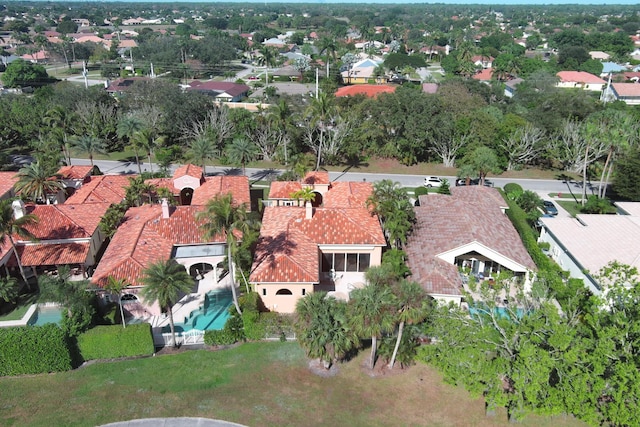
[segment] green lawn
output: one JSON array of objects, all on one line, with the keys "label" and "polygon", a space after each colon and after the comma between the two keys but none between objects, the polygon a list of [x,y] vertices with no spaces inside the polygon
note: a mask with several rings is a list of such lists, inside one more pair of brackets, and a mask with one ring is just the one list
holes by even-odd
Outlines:
[{"label": "green lawn", "polygon": [[581,204],[577,203],[573,200],[555,200],[556,204],[557,203],[568,212],[571,216],[575,217],[576,215],[582,213],[580,212]]},{"label": "green lawn", "polygon": [[[372,378],[361,368],[366,356],[364,352],[347,364],[340,365],[338,375],[326,378],[315,375],[308,368],[307,361],[297,343],[277,343],[247,343],[233,349],[221,351],[197,350],[136,360],[94,364],[71,372],[0,379],[2,394],[0,417],[4,426],[49,426],[53,425],[90,426],[135,418],[188,416],[223,419],[251,426],[504,426],[508,425],[504,411],[491,418],[485,418],[483,400],[471,398],[464,390],[443,383],[439,374],[422,363],[400,374]],[[568,417],[552,418],[526,417],[522,426],[579,426],[584,425]]]},{"label": "green lawn", "polygon": [[9,321],[18,320],[22,319],[31,305],[35,303],[37,299],[37,296],[33,294],[22,294],[18,299],[16,306],[11,306],[7,304],[3,304],[0,313],[0,321]]}]

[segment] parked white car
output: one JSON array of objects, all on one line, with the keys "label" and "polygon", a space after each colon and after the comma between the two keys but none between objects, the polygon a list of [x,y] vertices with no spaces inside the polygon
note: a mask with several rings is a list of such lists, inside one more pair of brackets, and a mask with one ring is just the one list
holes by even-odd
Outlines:
[{"label": "parked white car", "polygon": [[432,176],[428,176],[424,178],[424,183],[423,185],[428,188],[433,188],[431,187],[437,188],[441,186],[442,184],[442,179],[438,177]]}]

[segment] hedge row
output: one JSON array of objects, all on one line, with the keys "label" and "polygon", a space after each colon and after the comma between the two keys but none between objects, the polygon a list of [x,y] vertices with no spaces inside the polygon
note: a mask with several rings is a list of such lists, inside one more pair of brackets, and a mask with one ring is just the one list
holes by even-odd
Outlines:
[{"label": "hedge row", "polygon": [[155,350],[151,330],[151,325],[146,323],[126,326],[128,327],[124,328],[120,325],[98,326],[82,334],[78,338],[78,346],[83,360],[104,359],[149,355],[153,354]]},{"label": "hedge row", "polygon": [[42,326],[30,326],[10,328],[0,328],[0,376],[31,374],[65,371],[72,369],[72,359],[70,343],[62,329],[53,323]]}]

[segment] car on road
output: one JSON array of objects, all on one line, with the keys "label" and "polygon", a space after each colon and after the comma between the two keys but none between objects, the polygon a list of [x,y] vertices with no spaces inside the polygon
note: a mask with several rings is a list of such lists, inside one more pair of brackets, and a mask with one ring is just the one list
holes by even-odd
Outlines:
[{"label": "car on road", "polygon": [[[466,186],[467,184],[467,179],[463,178],[461,178],[456,180],[455,185],[458,186]],[[474,178],[476,179],[469,179],[469,185],[471,186],[480,184],[480,179],[478,178]],[[485,178],[484,182],[484,186],[488,187],[492,187],[494,186],[493,182]]]},{"label": "car on road", "polygon": [[424,183],[423,185],[428,188],[439,188],[442,184],[442,179],[438,177],[432,176],[428,176],[424,178]]},{"label": "car on road", "polygon": [[557,208],[552,201],[547,200],[543,200],[543,210],[545,214],[554,216],[558,215],[558,211]]}]

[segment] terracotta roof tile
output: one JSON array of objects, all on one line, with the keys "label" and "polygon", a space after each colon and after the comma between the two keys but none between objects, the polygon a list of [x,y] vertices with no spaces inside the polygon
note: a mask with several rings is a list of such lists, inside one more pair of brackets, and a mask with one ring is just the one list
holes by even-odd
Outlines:
[{"label": "terracotta roof tile", "polygon": [[204,205],[210,200],[219,195],[224,195],[230,193],[233,195],[232,201],[236,206],[244,203],[250,206],[250,194],[248,176],[214,176],[212,177],[207,177],[205,182],[199,187],[195,189],[192,199],[192,205]]},{"label": "terracotta roof tile", "polygon": [[383,85],[357,84],[359,85],[345,86],[340,88],[335,92],[335,96],[338,97],[352,96],[363,95],[367,97],[372,98],[376,97],[382,93],[391,93],[395,92],[396,88],[395,86]]},{"label": "terracotta roof tile", "polygon": [[12,190],[15,184],[18,180],[17,175],[16,177],[16,172],[0,172],[0,197],[6,194]]},{"label": "terracotta roof tile", "polygon": [[581,71],[561,71],[556,74],[560,79],[561,82],[574,82],[583,83],[602,84],[606,83],[603,79],[587,72]]},{"label": "terracotta roof tile", "polygon": [[70,165],[61,167],[56,174],[60,176],[63,179],[84,179],[90,176],[93,166]]},{"label": "terracotta roof tile", "polygon": [[305,184],[330,184],[330,178],[328,172],[320,171],[311,171],[313,172],[308,172],[305,176],[302,181]]},{"label": "terracotta roof tile", "polygon": [[89,182],[85,183],[72,195],[65,201],[65,204],[105,203],[120,203],[125,197],[126,189],[130,184],[129,177],[124,175],[104,175],[100,176],[92,176]]},{"label": "terracotta roof tile", "polygon": [[19,246],[17,249],[20,254],[21,263],[25,266],[39,266],[54,265],[83,264],[86,262],[90,247],[90,242],[84,242],[82,243],[46,244],[31,244],[24,246]]},{"label": "terracotta roof tile", "polygon": [[366,182],[356,182],[343,181],[332,183],[330,190],[324,195],[323,206],[330,208],[346,207],[351,208],[355,208],[366,207],[366,201],[373,191],[373,184]]},{"label": "terracotta roof tile", "polygon": [[37,223],[25,227],[38,239],[43,240],[85,238],[90,238],[94,233],[102,217],[110,205],[109,203],[92,203],[81,205],[31,205],[27,206],[27,212],[35,215],[38,219]]},{"label": "terracotta roof tile", "polygon": [[175,171],[173,175],[173,179],[175,179],[184,176],[190,176],[199,179],[203,178],[203,170],[201,167],[191,164],[186,164],[181,166]]},{"label": "terracotta roof tile", "polygon": [[292,181],[273,181],[270,186],[269,199],[290,199],[292,194],[302,189],[301,183]]}]

